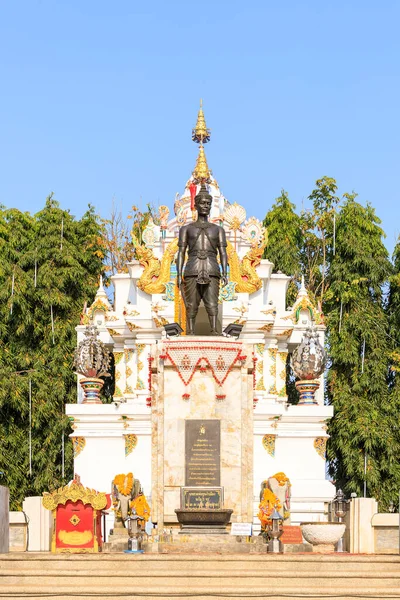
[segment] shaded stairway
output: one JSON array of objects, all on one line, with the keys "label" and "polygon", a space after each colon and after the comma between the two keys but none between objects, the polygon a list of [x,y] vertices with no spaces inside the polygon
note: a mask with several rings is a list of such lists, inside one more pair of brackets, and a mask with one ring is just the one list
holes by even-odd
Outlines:
[{"label": "shaded stairway", "polygon": [[335,598],[343,600],[400,598],[400,556],[324,555],[309,554],[273,555],[228,555],[206,554],[170,555],[165,554],[133,556],[125,554],[71,555],[58,555],[43,553],[13,553],[8,555],[0,555],[0,598],[14,599],[21,598],[41,599],[50,598],[54,600],[101,598],[105,600],[128,599],[165,600],[174,598],[204,600],[251,598],[258,600],[264,599]]}]

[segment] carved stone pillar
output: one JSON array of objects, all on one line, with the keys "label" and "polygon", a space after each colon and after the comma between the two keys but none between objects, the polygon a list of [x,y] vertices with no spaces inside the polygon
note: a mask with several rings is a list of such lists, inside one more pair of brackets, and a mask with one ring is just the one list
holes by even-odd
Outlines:
[{"label": "carved stone pillar", "polygon": [[277,392],[279,398],[285,401],[287,400],[286,381],[286,366],[287,358],[288,354],[287,343],[279,343],[278,348],[276,364],[276,375],[277,373],[276,382]]},{"label": "carved stone pillar", "polygon": [[134,395],[135,393],[136,380],[135,373],[134,357],[135,351],[135,346],[133,342],[125,344],[124,350],[125,368],[125,384],[124,395]]},{"label": "carved stone pillar", "polygon": [[267,341],[264,364],[264,382],[266,390],[268,395],[276,396],[278,394],[277,385],[277,357],[278,351],[277,340],[273,338]]},{"label": "carved stone pillar", "polygon": [[114,401],[121,402],[124,398],[124,394],[126,383],[126,374],[125,359],[124,348],[120,346],[115,345],[113,350],[115,366],[115,389],[113,397]]}]

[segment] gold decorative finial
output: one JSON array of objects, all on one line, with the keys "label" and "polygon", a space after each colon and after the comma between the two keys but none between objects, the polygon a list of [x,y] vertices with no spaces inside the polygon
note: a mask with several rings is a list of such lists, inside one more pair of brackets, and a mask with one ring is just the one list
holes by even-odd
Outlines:
[{"label": "gold decorative finial", "polygon": [[200,101],[200,107],[195,128],[192,131],[192,140],[197,143],[202,144],[207,143],[210,139],[210,130],[207,128],[203,111],[202,106],[202,98]]},{"label": "gold decorative finial", "polygon": [[203,145],[200,144],[198,157],[197,159],[195,168],[193,172],[193,175],[195,182],[200,183],[205,182],[209,182],[211,174],[208,166],[205,154]]}]

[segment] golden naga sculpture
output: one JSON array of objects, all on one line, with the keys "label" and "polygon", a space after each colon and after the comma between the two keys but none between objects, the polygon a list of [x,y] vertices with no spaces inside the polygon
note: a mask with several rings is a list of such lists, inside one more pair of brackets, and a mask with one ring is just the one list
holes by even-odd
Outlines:
[{"label": "golden naga sculpture", "polygon": [[178,237],[171,241],[166,248],[161,261],[154,254],[152,249],[140,244],[136,238],[133,238],[133,243],[135,247],[136,256],[140,263],[145,268],[137,284],[141,290],[149,294],[159,294],[165,291],[166,283],[170,281],[170,268],[173,260],[178,249]]},{"label": "golden naga sculpture", "polygon": [[[166,248],[161,260],[155,257],[152,249],[140,244],[136,238],[133,239],[137,258],[144,269],[137,285],[143,291],[149,294],[160,294],[165,292],[165,286],[170,280],[170,268],[178,248],[178,238],[173,239]],[[266,243],[265,239],[260,246],[251,248],[244,257],[240,260],[232,244],[228,241],[227,251],[230,271],[229,279],[237,284],[235,290],[237,293],[252,293],[259,290],[262,286],[262,282],[256,271],[256,267],[260,264]]]},{"label": "golden naga sculpture", "polygon": [[232,244],[228,240],[227,250],[229,266],[229,279],[237,284],[234,292],[243,293],[253,293],[262,287],[262,282],[256,271],[256,267],[260,264],[266,243],[265,238],[259,247],[252,247],[243,258],[244,259],[240,260]]}]

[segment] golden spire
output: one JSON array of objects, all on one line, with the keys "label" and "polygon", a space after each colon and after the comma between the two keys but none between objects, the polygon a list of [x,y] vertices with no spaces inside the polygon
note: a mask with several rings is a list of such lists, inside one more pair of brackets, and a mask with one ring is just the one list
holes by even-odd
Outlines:
[{"label": "golden spire", "polygon": [[210,131],[207,127],[202,107],[202,100],[200,100],[200,108],[198,114],[196,125],[194,129],[192,129],[192,140],[197,143],[203,144],[208,142],[210,139]]},{"label": "golden spire", "polygon": [[194,180],[197,182],[209,182],[211,174],[208,166],[203,146],[204,145],[200,144],[198,157],[197,158],[196,165],[193,174]]}]

